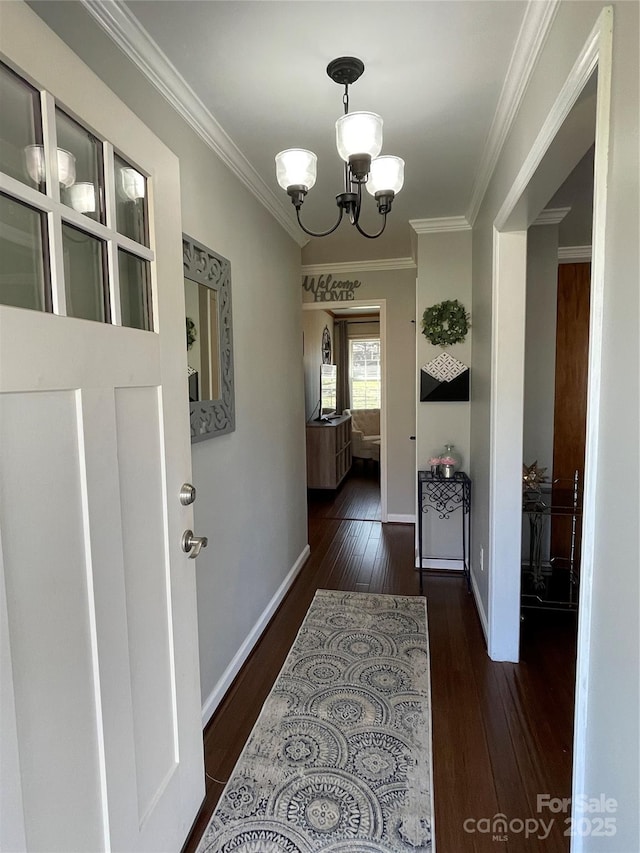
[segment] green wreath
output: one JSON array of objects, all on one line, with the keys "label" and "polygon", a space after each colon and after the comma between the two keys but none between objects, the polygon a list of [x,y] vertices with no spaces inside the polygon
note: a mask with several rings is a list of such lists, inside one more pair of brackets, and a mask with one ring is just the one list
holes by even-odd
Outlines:
[{"label": "green wreath", "polygon": [[423,314],[422,321],[422,331],[425,336],[433,345],[446,347],[464,341],[470,325],[470,316],[463,305],[457,300],[446,300],[426,309]]},{"label": "green wreath", "polygon": [[186,334],[187,350],[191,349],[197,338],[197,330],[196,326],[194,322],[190,317],[186,317]]}]

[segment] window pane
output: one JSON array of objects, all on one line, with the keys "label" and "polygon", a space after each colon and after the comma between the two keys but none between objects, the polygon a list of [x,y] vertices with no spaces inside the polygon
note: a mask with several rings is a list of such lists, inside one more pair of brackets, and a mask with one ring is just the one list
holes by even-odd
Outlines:
[{"label": "window pane", "polygon": [[0,62],[0,171],[26,184],[44,191],[44,161],[42,151],[42,138],[39,93]]},{"label": "window pane", "polygon": [[146,246],[149,246],[147,220],[146,178],[116,154],[114,158],[116,190],[116,231]]},{"label": "window pane", "polygon": [[150,282],[150,270],[148,261],[137,257],[120,249],[118,256],[122,325],[145,330],[153,330],[151,291]]},{"label": "window pane", "polygon": [[108,302],[106,298],[105,277],[105,243],[78,229],[63,223],[62,229],[63,239],[65,283],[68,316],[104,322],[109,322]]},{"label": "window pane", "polygon": [[0,303],[13,306],[38,310],[48,310],[50,304],[49,295],[48,266],[44,262],[44,243],[46,243],[45,218],[43,214],[4,195],[0,195]]},{"label": "window pane", "polygon": [[380,339],[370,339],[366,340],[350,339],[350,373],[351,407],[355,409],[369,409],[380,408],[381,404],[380,344]]},{"label": "window pane", "polygon": [[61,201],[69,206],[93,219],[104,223],[102,149],[101,143],[88,131],[60,110],[56,109],[56,124]]}]

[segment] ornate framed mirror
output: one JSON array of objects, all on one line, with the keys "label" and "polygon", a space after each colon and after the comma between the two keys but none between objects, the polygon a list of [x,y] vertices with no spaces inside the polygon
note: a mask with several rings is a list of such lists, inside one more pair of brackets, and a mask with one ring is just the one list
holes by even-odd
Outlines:
[{"label": "ornate framed mirror", "polygon": [[235,428],[235,416],[230,262],[183,233],[183,263],[186,313],[186,340],[188,359],[188,371],[191,441],[196,442],[232,432]]}]

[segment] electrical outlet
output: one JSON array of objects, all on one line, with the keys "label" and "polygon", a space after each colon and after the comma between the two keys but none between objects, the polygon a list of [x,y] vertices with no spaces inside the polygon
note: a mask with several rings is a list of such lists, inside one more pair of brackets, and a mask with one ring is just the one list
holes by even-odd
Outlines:
[{"label": "electrical outlet", "polygon": [[480,571],[483,572],[484,570],[484,549],[482,545],[480,548]]}]

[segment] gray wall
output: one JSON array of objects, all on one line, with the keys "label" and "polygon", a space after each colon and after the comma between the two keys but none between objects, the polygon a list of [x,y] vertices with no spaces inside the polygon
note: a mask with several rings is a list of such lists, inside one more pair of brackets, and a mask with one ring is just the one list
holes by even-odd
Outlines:
[{"label": "gray wall", "polygon": [[320,310],[302,311],[304,343],[304,375],[305,397],[305,419],[308,420],[319,414],[318,406],[320,398],[320,367],[322,363],[322,337],[325,326],[330,330],[332,348],[332,355],[331,362],[335,364],[335,345],[333,329],[333,317],[325,311]]},{"label": "gray wall", "polygon": [[[418,235],[418,275],[416,289],[416,332],[417,336],[416,365],[416,378],[421,367],[441,353],[446,352],[466,365],[470,365],[473,330],[471,327],[464,342],[446,348],[432,345],[422,333],[422,316],[426,308],[445,300],[458,299],[470,314],[471,308],[471,231],[426,234]],[[467,471],[470,460],[469,402],[433,403],[418,403],[417,420],[417,460],[419,469],[426,469],[429,456],[444,449],[444,443],[453,443],[461,456],[463,469]]]},{"label": "gray wall", "polygon": [[537,460],[539,466],[546,467],[548,477],[552,475],[555,386],[555,367],[558,251],[558,225],[532,226],[528,231],[525,354],[523,460],[527,465]]},{"label": "gray wall", "polygon": [[[422,316],[426,308],[445,300],[458,299],[470,313],[471,307],[471,250],[472,236],[470,230],[459,232],[442,232],[417,235],[418,271],[416,290],[416,326],[417,340],[415,377],[423,366],[444,351],[468,366],[471,362],[472,328],[463,342],[446,348],[432,345],[422,333]],[[417,402],[416,450],[418,469],[427,471],[429,456],[442,454],[445,443],[453,444],[462,461],[462,469],[469,472],[470,456],[470,402]],[[459,513],[446,520],[439,519],[434,512],[423,513],[423,555],[438,558],[453,558],[461,556],[460,523]],[[439,563],[424,562],[423,565],[439,567]],[[419,386],[415,392],[419,401]]]},{"label": "gray wall", "polygon": [[[334,280],[358,280],[362,283],[354,292],[354,298],[376,304],[376,300],[385,299],[387,307],[387,330],[386,347],[387,369],[387,457],[388,482],[387,507],[389,516],[415,516],[415,448],[410,436],[415,434],[415,320],[415,270],[410,269],[383,271],[372,271],[344,274],[332,273]],[[312,302],[314,295],[303,289],[303,301]]]},{"label": "gray wall", "polygon": [[195,513],[196,533],[208,535],[210,544],[196,562],[197,581],[202,702],[205,702],[307,544],[303,387],[299,247],[123,55],[77,2],[31,4],[124,102],[176,153],[180,160],[183,231],[231,260],[235,373],[236,432],[193,445],[193,479],[198,491]]},{"label": "gray wall", "polygon": [[[589,624],[580,626],[588,647],[587,669],[584,676],[588,693],[585,734],[587,759],[583,789],[574,793],[596,796],[603,792],[618,801],[617,830],[615,837],[575,839],[576,849],[613,852],[640,850],[638,768],[639,647],[638,622],[639,585],[638,498],[639,399],[637,377],[630,382],[629,365],[638,366],[638,197],[638,4],[615,2],[614,17],[611,124],[605,259],[605,300],[603,320],[602,393],[599,420],[600,434],[595,468],[596,520],[592,611]],[[493,221],[604,4],[565,1],[560,7],[495,172],[474,230],[473,255],[473,394],[471,422],[474,513],[473,556],[488,538],[491,338]],[[474,565],[474,576],[485,608],[488,603],[488,570],[480,574]],[[620,447],[626,451],[622,477],[617,457]]]}]

